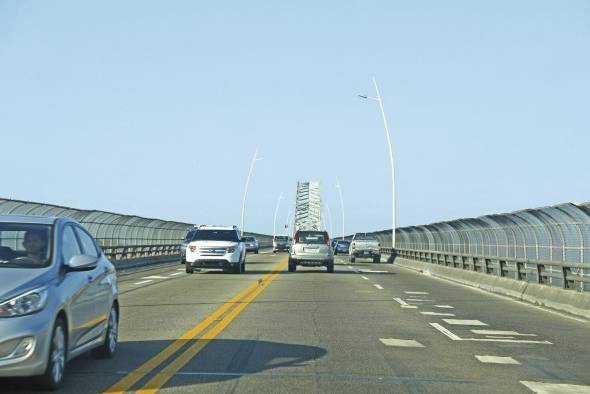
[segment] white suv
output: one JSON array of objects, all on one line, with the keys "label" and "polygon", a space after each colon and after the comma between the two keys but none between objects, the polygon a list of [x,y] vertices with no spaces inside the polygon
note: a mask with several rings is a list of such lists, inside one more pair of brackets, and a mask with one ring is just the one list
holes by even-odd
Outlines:
[{"label": "white suv", "polygon": [[194,233],[188,243],[186,251],[186,272],[192,274],[195,268],[218,268],[238,274],[245,271],[246,253],[246,249],[245,245],[240,238],[237,226],[227,227],[201,225]]}]

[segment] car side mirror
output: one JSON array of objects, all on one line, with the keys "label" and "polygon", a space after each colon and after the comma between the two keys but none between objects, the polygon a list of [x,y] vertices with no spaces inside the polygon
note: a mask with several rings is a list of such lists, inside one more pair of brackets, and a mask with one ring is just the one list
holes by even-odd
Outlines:
[{"label": "car side mirror", "polygon": [[77,255],[70,258],[66,265],[70,271],[88,271],[92,270],[96,268],[98,264],[98,258],[94,256],[86,255]]}]

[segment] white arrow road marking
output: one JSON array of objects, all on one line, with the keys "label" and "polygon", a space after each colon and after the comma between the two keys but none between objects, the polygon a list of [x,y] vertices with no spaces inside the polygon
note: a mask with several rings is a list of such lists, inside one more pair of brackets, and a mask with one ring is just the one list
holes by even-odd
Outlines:
[{"label": "white arrow road marking", "polygon": [[482,322],[478,320],[471,320],[451,319],[442,319],[447,323],[453,325],[461,325],[482,326],[487,326],[487,324]]},{"label": "white arrow road marking", "polygon": [[561,384],[540,382],[524,381],[519,382],[528,388],[535,393],[542,394],[590,394],[590,386],[579,385],[569,384]]},{"label": "white arrow road marking", "polygon": [[[503,339],[481,338],[462,338],[455,334],[450,331],[438,323],[429,323],[431,326],[451,339],[455,341],[465,341],[488,342],[516,343],[537,344],[552,344],[551,342],[547,341],[522,340],[516,339]],[[448,320],[447,318],[442,320]]]},{"label": "white arrow road marking", "polygon": [[452,317],[456,315],[451,313],[447,313],[429,312],[419,312],[424,315],[435,316],[447,316]]},{"label": "white arrow road marking", "polygon": [[423,348],[424,346],[419,342],[415,340],[409,340],[390,338],[379,338],[379,339],[383,344],[387,346],[404,347],[412,347]]},{"label": "white arrow road marking", "polygon": [[394,300],[400,304],[402,308],[406,308],[413,309],[419,308],[418,307],[414,305],[410,305],[406,303],[403,299],[396,297],[394,297],[393,300]]},{"label": "white arrow road marking", "polygon": [[472,332],[476,334],[487,335],[494,335],[515,336],[538,336],[535,334],[525,334],[519,333],[515,331],[511,331],[491,330],[480,330],[476,329],[474,330],[469,330]]},{"label": "white arrow road marking", "polygon": [[484,363],[503,364],[510,364],[517,365],[522,364],[519,362],[511,357],[498,356],[482,355],[475,355],[475,359],[476,357],[480,362]]}]

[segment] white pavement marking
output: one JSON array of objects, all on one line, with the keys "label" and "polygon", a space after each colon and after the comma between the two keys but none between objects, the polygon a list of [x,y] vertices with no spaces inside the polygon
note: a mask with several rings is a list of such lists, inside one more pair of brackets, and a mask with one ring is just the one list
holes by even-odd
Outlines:
[{"label": "white pavement marking", "polygon": [[472,330],[470,331],[476,334],[489,335],[495,335],[514,336],[538,336],[535,334],[525,334],[519,333],[515,331],[490,330],[479,330],[475,329],[477,330]]},{"label": "white pavement marking", "polygon": [[152,282],[152,280],[146,280],[142,281],[134,283],[134,285],[139,285],[147,283]]},{"label": "white pavement marking", "polygon": [[419,342],[415,340],[409,340],[390,338],[379,338],[379,339],[383,344],[387,346],[404,347],[412,347],[423,348],[424,346]]},{"label": "white pavement marking", "polygon": [[521,381],[519,382],[528,388],[535,393],[542,394],[590,394],[590,386],[569,384],[547,383],[543,382]]},{"label": "white pavement marking", "polygon": [[445,309],[454,309],[454,307],[449,305],[435,305],[435,307]]},{"label": "white pavement marking", "polygon": [[430,312],[419,312],[424,315],[435,316],[447,316],[452,317],[456,315],[452,313],[448,313]]},{"label": "white pavement marking", "polygon": [[410,305],[406,303],[403,299],[396,297],[394,297],[393,300],[394,300],[400,304],[402,308],[417,309],[418,307],[414,305]]},{"label": "white pavement marking", "polygon": [[348,268],[352,270],[354,268],[351,266],[347,266]]},{"label": "white pavement marking", "polygon": [[451,319],[442,319],[447,323],[453,325],[461,325],[482,326],[487,326],[487,324],[482,322],[478,320],[471,320]]},{"label": "white pavement marking", "polygon": [[383,290],[383,287],[378,284],[373,284],[373,286],[380,290]]},{"label": "white pavement marking", "polygon": [[[548,341],[521,340],[513,339],[503,339],[481,338],[462,338],[458,336],[442,326],[438,323],[428,323],[433,327],[448,337],[455,341],[465,341],[488,342],[516,343],[537,344],[547,344],[551,345],[552,343]],[[447,320],[446,318],[442,320]]]},{"label": "white pavement marking", "polygon": [[178,272],[176,273],[171,274],[168,276],[174,276],[183,274],[181,273],[183,272]]},{"label": "white pavement marking", "polygon": [[514,339],[517,337],[511,336],[494,336],[486,335],[486,338],[499,339]]},{"label": "white pavement marking", "polygon": [[185,269],[184,268],[181,268],[177,269],[177,271],[185,271]]},{"label": "white pavement marking", "polygon": [[428,292],[414,291],[405,291],[403,292],[407,294],[422,295],[426,295],[430,294]]},{"label": "white pavement marking", "polygon": [[408,298],[407,301],[410,302],[431,302],[434,300],[424,299]]},{"label": "white pavement marking", "polygon": [[360,269],[360,272],[367,273],[386,273],[389,271],[379,270],[362,269]]},{"label": "white pavement marking", "polygon": [[155,275],[151,275],[153,276],[142,277],[142,279],[167,279],[167,277]]},{"label": "white pavement marking", "polygon": [[475,355],[475,359],[476,357],[480,362],[484,363],[503,364],[508,364],[517,365],[522,364],[519,362],[512,357],[502,356],[501,356],[479,355]]},{"label": "white pavement marking", "polygon": [[451,339],[455,341],[459,341],[462,340],[461,338],[447,329],[442,326],[438,323],[429,323],[429,324],[442,333]]},{"label": "white pavement marking", "polygon": [[362,276],[360,277],[366,280],[369,280],[369,278],[365,276]]}]

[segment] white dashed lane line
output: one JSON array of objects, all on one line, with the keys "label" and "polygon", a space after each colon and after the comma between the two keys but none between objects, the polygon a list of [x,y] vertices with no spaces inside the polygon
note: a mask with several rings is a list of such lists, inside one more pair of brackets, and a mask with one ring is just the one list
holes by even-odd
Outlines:
[{"label": "white dashed lane line", "polygon": [[452,317],[456,315],[452,313],[446,313],[432,312],[426,311],[424,312],[420,312],[421,314],[431,316],[443,316]]},{"label": "white dashed lane line", "polygon": [[183,274],[182,272],[179,272],[171,274],[168,276],[175,276]]},{"label": "white dashed lane line", "polygon": [[534,334],[524,334],[514,331],[491,330],[484,330],[474,329],[470,331],[476,334],[487,335],[492,335],[513,336],[532,336],[534,337],[538,335]]},{"label": "white dashed lane line", "polygon": [[365,280],[369,280],[369,278],[365,276],[361,276],[361,278]]},{"label": "white dashed lane line", "polygon": [[447,309],[454,309],[454,307],[449,305],[435,305],[436,308]]},{"label": "white dashed lane line", "polygon": [[409,340],[390,338],[380,338],[379,340],[386,346],[400,347],[404,347],[423,348],[424,346],[419,342],[415,340]]},{"label": "white dashed lane line", "polygon": [[394,297],[393,300],[397,302],[401,305],[402,308],[417,309],[418,307],[419,306],[411,305],[407,304],[403,299],[396,297]]},{"label": "white dashed lane line", "polygon": [[146,280],[142,281],[134,283],[134,285],[139,285],[149,283],[153,281],[154,280]]},{"label": "white dashed lane line", "polygon": [[373,284],[373,286],[380,290],[383,290],[383,287],[378,284]]},{"label": "white dashed lane line", "polygon": [[142,277],[142,279],[166,279],[169,277],[154,275],[150,276]]},{"label": "white dashed lane line", "polygon": [[405,294],[414,295],[426,295],[430,294],[428,292],[416,291],[404,291]]},{"label": "white dashed lane line", "polygon": [[456,325],[460,325],[481,326],[487,326],[487,324],[482,322],[478,320],[471,320],[451,319],[443,319],[447,324]]},{"label": "white dashed lane line", "polygon": [[502,356],[480,355],[475,355],[475,358],[479,360],[479,361],[483,363],[500,364],[506,364],[517,365],[522,364],[519,362],[512,357]]},{"label": "white dashed lane line", "polygon": [[590,386],[583,385],[567,384],[547,383],[543,382],[521,381],[520,383],[529,388],[532,392],[540,394],[557,394],[555,393],[564,394],[590,394]]}]

